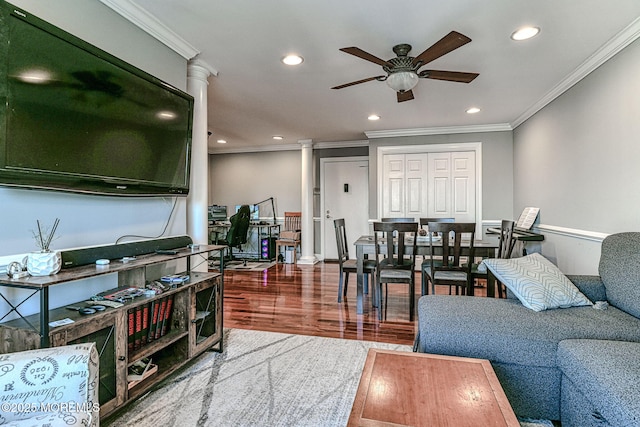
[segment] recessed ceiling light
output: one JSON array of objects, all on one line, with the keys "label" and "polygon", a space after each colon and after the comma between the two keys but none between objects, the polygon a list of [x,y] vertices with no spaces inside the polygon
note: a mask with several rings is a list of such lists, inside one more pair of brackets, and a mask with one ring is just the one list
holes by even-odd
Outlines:
[{"label": "recessed ceiling light", "polygon": [[379,120],[381,116],[374,114],[368,116],[368,120],[373,121]]},{"label": "recessed ceiling light", "polygon": [[304,60],[303,57],[299,56],[300,55],[290,54],[292,55],[288,55],[283,58],[282,57],[282,62],[287,65],[297,65],[301,64]]},{"label": "recessed ceiling light", "polygon": [[272,137],[272,139],[277,140],[283,140],[283,137],[278,135],[276,135]]},{"label": "recessed ceiling light", "polygon": [[28,83],[39,84],[48,83],[52,78],[51,73],[45,70],[35,69],[31,69],[33,70],[28,70],[21,73],[18,77],[21,80]]},{"label": "recessed ceiling light", "polygon": [[177,116],[177,114],[173,112],[169,111],[160,111],[156,113],[156,117],[163,120],[171,120],[176,118]]},{"label": "recessed ceiling light", "polygon": [[481,111],[480,108],[474,107],[472,107],[468,109],[467,108],[466,113],[470,114],[474,114],[479,112]]},{"label": "recessed ceiling light", "polygon": [[529,39],[535,36],[540,32],[540,28],[534,27],[528,26],[530,27],[524,27],[519,29],[512,33],[511,38],[516,41],[520,41],[524,40]]},{"label": "recessed ceiling light", "polygon": [[218,142],[216,143],[222,144],[226,144],[227,142],[226,140],[220,139],[216,141]]}]

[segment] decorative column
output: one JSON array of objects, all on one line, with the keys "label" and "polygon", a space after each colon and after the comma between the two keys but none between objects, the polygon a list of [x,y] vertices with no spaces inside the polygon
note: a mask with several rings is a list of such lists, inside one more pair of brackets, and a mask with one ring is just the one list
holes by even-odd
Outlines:
[{"label": "decorative column", "polygon": [[298,264],[307,264],[314,265],[317,261],[314,254],[314,233],[313,210],[313,161],[312,163],[313,144],[311,140],[299,140],[302,147],[301,152],[301,217],[302,226],[301,257],[297,261]]},{"label": "decorative column", "polygon": [[[194,98],[192,145],[190,183],[190,189],[187,201],[187,231],[195,244],[208,244],[208,219],[207,215],[208,201],[208,147],[207,96],[208,78],[211,73],[205,65],[194,59],[188,63],[187,90]],[[197,270],[206,271],[208,266],[204,263]]]}]

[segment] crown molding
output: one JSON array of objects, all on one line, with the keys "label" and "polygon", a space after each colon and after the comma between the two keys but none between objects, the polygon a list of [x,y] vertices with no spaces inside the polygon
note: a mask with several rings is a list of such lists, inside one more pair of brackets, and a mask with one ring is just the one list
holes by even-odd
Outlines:
[{"label": "crown molding", "polygon": [[396,137],[434,135],[464,133],[477,133],[503,131],[510,131],[514,129],[507,123],[501,123],[499,124],[461,126],[441,127],[389,130],[373,131],[364,132],[369,139]]},{"label": "crown molding", "polygon": [[553,88],[541,99],[529,108],[511,124],[514,129],[543,108],[561,95],[589,74],[614,56],[627,46],[640,37],[640,18],[638,18],[620,32],[588,58],[569,75],[562,81]]},{"label": "crown molding", "polygon": [[[305,140],[299,140],[298,145],[290,144],[270,145],[233,148],[210,148],[208,151],[209,154],[227,154],[250,153],[262,152],[285,151],[299,151],[302,147],[301,141],[307,141]],[[359,140],[357,141],[322,142],[313,142],[313,149],[333,149],[359,147],[365,147],[369,146],[369,140]]]},{"label": "crown molding", "polygon": [[266,152],[287,151],[301,151],[302,145],[298,143],[293,144],[268,145],[262,146],[239,147],[227,148],[213,148],[209,147],[208,154],[212,155],[221,154],[229,154],[252,153]]},{"label": "crown molding", "polygon": [[143,8],[129,0],[99,0],[104,4],[147,33],[176,52],[184,58],[188,60],[193,58],[201,52],[182,38],[165,25],[153,15]]},{"label": "crown molding", "polygon": [[369,140],[359,140],[357,141],[351,141],[329,142],[315,142],[313,146],[314,149],[329,149],[342,148],[363,147],[369,146]]}]

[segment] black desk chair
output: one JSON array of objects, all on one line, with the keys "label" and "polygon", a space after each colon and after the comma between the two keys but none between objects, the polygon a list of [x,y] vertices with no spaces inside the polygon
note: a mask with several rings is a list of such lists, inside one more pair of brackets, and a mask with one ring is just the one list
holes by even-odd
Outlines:
[{"label": "black desk chair", "polygon": [[228,260],[233,260],[233,248],[241,249],[243,244],[247,244],[248,235],[248,231],[250,223],[250,215],[251,213],[249,205],[242,205],[236,214],[230,217],[230,227],[225,238],[218,241],[218,244],[228,246],[229,252]]}]

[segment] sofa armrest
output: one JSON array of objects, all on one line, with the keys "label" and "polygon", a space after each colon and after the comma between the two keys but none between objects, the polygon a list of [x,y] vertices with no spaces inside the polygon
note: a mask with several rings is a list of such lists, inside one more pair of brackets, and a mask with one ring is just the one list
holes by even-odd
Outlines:
[{"label": "sofa armrest", "polygon": [[606,289],[600,277],[595,275],[566,275],[586,297],[593,302],[600,301],[607,301]]}]

